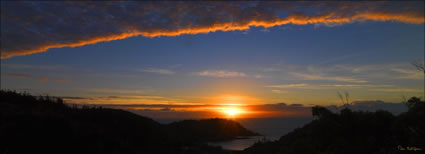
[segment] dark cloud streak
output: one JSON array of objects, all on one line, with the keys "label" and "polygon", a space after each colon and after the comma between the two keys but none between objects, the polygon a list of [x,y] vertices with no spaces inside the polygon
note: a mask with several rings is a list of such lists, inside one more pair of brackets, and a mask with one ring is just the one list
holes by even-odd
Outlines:
[{"label": "dark cloud streak", "polygon": [[247,30],[251,27],[271,27],[292,24],[300,25],[311,24],[337,25],[355,22],[372,21],[391,21],[415,24],[424,24],[424,2],[330,2],[326,3],[306,2],[177,2],[130,2],[126,1],[120,2],[115,1],[109,2],[86,2],[78,1],[56,2],[7,2],[1,1],[1,59],[43,52],[51,48],[75,47],[102,42],[123,39],[136,36],[152,37],[165,36],[176,36],[184,34],[202,34],[219,31]]},{"label": "dark cloud streak", "polygon": [[[217,114],[212,114],[207,110],[200,111],[196,110],[189,110],[195,108],[212,108],[221,106],[219,105],[209,105],[205,104],[199,105],[184,105],[162,104],[91,104],[91,105],[128,110],[135,113],[143,115],[149,115],[155,118],[161,117],[162,118],[166,117],[169,118],[178,115],[183,115],[187,118],[195,118],[190,116],[196,114],[202,115],[217,116]],[[315,105],[292,104],[280,103],[274,104],[267,104],[249,105],[245,105],[242,107],[246,110],[259,112],[260,113],[259,117],[311,117],[311,107]],[[355,111],[367,111],[371,112],[379,110],[386,110],[392,113],[397,115],[403,112],[408,111],[406,105],[401,103],[393,103],[377,100],[373,101],[355,101],[348,105],[343,106],[327,105],[323,106],[334,112],[338,112],[344,108],[348,108]],[[61,97],[67,99],[87,99],[89,98],[71,97]]]},{"label": "dark cloud streak", "polygon": [[30,78],[33,76],[26,74],[14,74],[12,73],[7,75],[10,77],[24,78]]},{"label": "dark cloud streak", "polygon": [[21,78],[36,79],[40,81],[41,82],[47,82],[51,81],[59,83],[70,82],[72,82],[72,80],[65,79],[59,78],[55,78],[39,77],[39,78],[29,74],[20,74],[11,73],[7,74],[8,77],[17,78]]}]

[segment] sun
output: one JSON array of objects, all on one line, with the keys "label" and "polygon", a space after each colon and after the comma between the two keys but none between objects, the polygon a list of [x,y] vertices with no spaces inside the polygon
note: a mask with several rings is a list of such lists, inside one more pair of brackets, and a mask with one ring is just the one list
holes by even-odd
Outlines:
[{"label": "sun", "polygon": [[227,109],[226,107],[223,111],[225,115],[226,114],[228,117],[234,118],[236,117],[242,112],[241,109],[234,107],[229,107]]}]

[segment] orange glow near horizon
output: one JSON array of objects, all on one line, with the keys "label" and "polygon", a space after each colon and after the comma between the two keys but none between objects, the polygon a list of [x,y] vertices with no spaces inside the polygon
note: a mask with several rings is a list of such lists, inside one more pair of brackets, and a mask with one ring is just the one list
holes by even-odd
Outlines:
[{"label": "orange glow near horizon", "polygon": [[[198,102],[207,102],[205,103],[198,103],[169,99],[167,97],[151,96],[126,96],[114,98],[106,97],[92,97],[84,99],[77,99],[75,100],[65,99],[66,102],[73,104],[102,106],[127,110],[139,113],[143,112],[145,116],[159,118],[207,118],[224,118],[233,119],[256,118],[277,117],[300,116],[310,115],[309,110],[304,110],[300,112],[271,107],[270,104],[268,105],[260,99],[256,97],[249,97],[245,95],[240,95],[227,94],[221,95],[212,96]],[[169,103],[164,103],[166,101]]]},{"label": "orange glow near horizon", "polygon": [[247,101],[247,98],[243,96],[229,95],[223,95],[218,97],[217,97],[219,102],[215,102],[218,104],[220,104],[218,108],[219,112],[221,112],[221,115],[224,115],[226,119],[227,118],[231,118],[231,119],[235,118],[239,118],[245,115],[245,113],[247,113],[246,109],[244,107],[243,102]]}]

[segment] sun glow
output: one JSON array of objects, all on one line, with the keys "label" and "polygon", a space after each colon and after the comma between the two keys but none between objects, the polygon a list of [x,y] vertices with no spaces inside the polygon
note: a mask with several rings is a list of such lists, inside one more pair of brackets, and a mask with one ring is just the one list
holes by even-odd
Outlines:
[{"label": "sun glow", "polygon": [[233,107],[227,107],[223,109],[223,113],[229,117],[230,118],[235,118],[239,116],[243,111],[239,108]]}]

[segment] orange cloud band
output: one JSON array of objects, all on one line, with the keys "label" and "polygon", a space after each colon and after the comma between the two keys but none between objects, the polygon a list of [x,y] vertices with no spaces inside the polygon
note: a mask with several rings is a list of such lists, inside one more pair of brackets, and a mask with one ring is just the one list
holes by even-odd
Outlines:
[{"label": "orange cloud band", "polygon": [[[425,21],[423,14],[421,15],[409,13],[398,13],[376,12],[361,12],[348,16],[344,16],[338,13],[329,13],[324,15],[310,16],[295,14],[290,15],[285,18],[278,18],[278,17],[268,20],[254,19],[242,22],[228,21],[205,26],[192,26],[175,30],[165,29],[153,29],[149,31],[145,31],[137,29],[131,29],[127,28],[126,31],[118,34],[113,34],[105,36],[94,36],[90,38],[70,43],[56,43],[40,45],[31,49],[9,50],[1,50],[1,59],[12,58],[10,57],[28,55],[36,53],[44,52],[51,48],[78,47],[86,45],[117,40],[138,36],[151,37],[149,38],[164,36],[177,36],[187,34],[206,34],[211,32],[224,31],[222,32],[233,31],[241,31],[250,29],[252,27],[262,27],[267,28],[289,24],[299,25],[316,24],[343,24],[355,22],[374,21],[383,21],[381,22],[390,21],[412,24],[423,24]],[[7,39],[6,37],[1,39]]]}]

